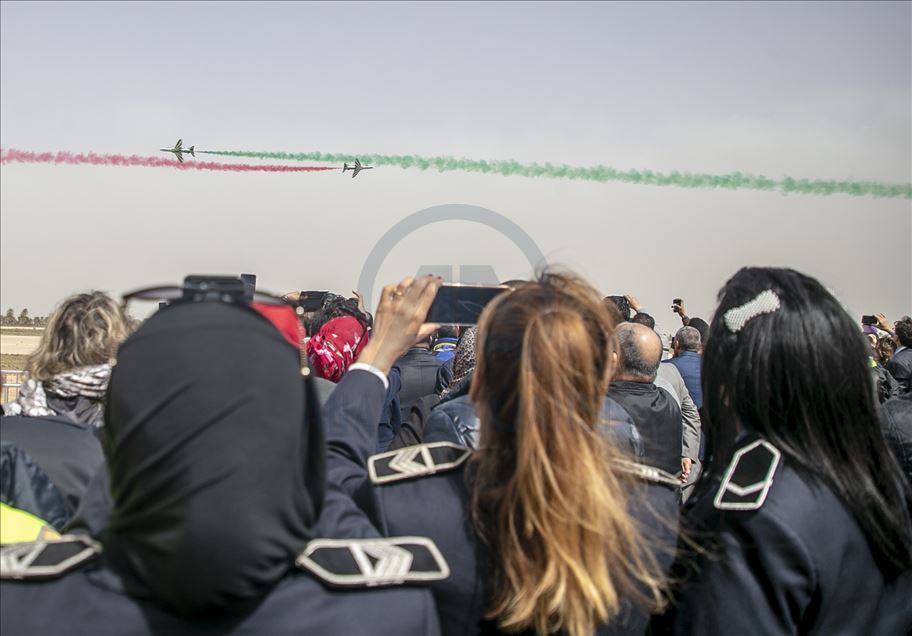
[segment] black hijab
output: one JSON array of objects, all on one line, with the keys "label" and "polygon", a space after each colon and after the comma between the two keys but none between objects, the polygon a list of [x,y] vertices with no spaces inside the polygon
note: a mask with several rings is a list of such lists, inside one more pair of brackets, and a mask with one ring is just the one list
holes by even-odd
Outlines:
[{"label": "black hijab", "polygon": [[104,442],[109,467],[113,508],[104,539],[110,558],[140,580],[159,601],[183,614],[197,613],[260,597],[286,574],[310,537],[322,504],[325,475],[323,437],[319,422],[305,423],[305,386],[296,352],[269,321],[247,306],[213,302],[182,302],[168,307],[150,318],[120,349],[109,389]]}]

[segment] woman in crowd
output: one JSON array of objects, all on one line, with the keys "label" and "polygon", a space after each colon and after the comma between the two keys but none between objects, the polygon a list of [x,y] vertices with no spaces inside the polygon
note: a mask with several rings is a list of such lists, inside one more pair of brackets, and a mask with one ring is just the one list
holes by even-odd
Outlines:
[{"label": "woman in crowd", "polygon": [[[37,349],[27,359],[24,381],[16,400],[5,406],[0,431],[4,443],[13,445],[28,456],[47,476],[64,501],[64,514],[55,516],[54,525],[59,531],[75,511],[92,476],[103,463],[102,449],[96,436],[103,424],[103,410],[111,369],[110,363],[131,328],[131,322],[119,304],[103,292],[94,291],[71,296],[60,303],[50,317]],[[5,492],[21,491],[27,486],[11,476],[16,483],[7,485]],[[43,511],[26,506],[24,509],[40,516]],[[19,507],[21,500],[4,502]]]},{"label": "woman in crowd", "polygon": [[[649,612],[660,603],[663,577],[659,544],[675,543],[675,519],[665,525],[644,511],[649,505],[633,480],[619,470],[624,458],[596,430],[606,389],[614,368],[613,319],[590,286],[571,276],[549,275],[499,296],[485,310],[478,328],[477,360],[470,392],[481,421],[479,449],[474,452],[447,442],[414,446],[371,457],[371,425],[383,403],[382,375],[414,340],[437,290],[432,280],[421,279],[386,288],[376,318],[374,338],[359,361],[373,367],[373,374],[358,370],[343,380],[327,405],[330,452],[329,479],[358,496],[359,503],[384,534],[414,533],[433,537],[453,569],[449,579],[432,584],[444,634],[475,634],[489,631],[581,634],[604,633],[643,634]],[[391,346],[391,317],[399,314],[410,324],[397,347]],[[358,403],[344,402],[345,395],[358,395]]]},{"label": "woman in crowd", "polygon": [[703,551],[680,556],[684,585],[668,618],[677,634],[809,633],[830,634],[907,634],[912,632],[912,524],[910,520],[910,491],[885,442],[869,373],[869,347],[839,303],[818,281],[788,269],[742,268],[723,288],[704,352],[703,375],[705,422],[710,431],[712,461],[686,513],[687,524],[702,543]]},{"label": "woman in crowd", "polygon": [[118,303],[103,292],[96,291],[73,295],[61,302],[51,315],[41,337],[38,348],[27,358],[24,381],[16,401],[5,406],[5,414],[38,417],[60,415],[77,422],[97,427],[103,426],[103,403],[111,371],[110,361],[114,358],[118,347],[130,332],[130,322]]},{"label": "woman in crowd", "polygon": [[[308,542],[320,536],[376,537],[370,526],[341,527],[344,520],[351,525],[352,515],[332,515],[325,485],[323,433],[313,410],[314,392],[302,378],[299,351],[264,316],[243,302],[203,301],[177,301],[155,314],[121,347],[112,377],[103,435],[110,485],[108,490],[104,472],[93,482],[82,522],[92,536],[66,537],[51,545],[29,544],[3,549],[1,594],[3,634],[425,634],[439,631],[431,597],[425,589],[397,587],[368,591],[366,584],[390,584],[390,580],[357,581],[346,590],[332,590],[321,583],[337,572],[332,562],[324,563],[323,578],[294,568],[306,553],[310,563],[321,562]],[[402,549],[373,543],[370,554],[402,553]],[[347,544],[336,546],[344,566]],[[397,581],[408,580],[401,567]]]}]

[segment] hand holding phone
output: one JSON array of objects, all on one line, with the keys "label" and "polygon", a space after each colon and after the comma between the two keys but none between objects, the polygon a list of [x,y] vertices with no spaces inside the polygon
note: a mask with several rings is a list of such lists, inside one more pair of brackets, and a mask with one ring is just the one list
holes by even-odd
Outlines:
[{"label": "hand holding phone", "polygon": [[436,296],[441,280],[430,275],[416,279],[406,278],[397,285],[389,285],[384,287],[376,313],[374,325],[369,342],[359,356],[358,361],[375,367],[384,373],[389,373],[393,363],[413,345],[438,329],[439,325],[428,321],[428,311]]}]

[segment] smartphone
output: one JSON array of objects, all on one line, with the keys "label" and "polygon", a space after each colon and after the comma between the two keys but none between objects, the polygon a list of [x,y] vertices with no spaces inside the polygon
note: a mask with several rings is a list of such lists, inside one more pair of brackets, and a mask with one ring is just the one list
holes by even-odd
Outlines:
[{"label": "smartphone", "polygon": [[862,318],[862,325],[875,325],[879,324],[876,316],[870,315],[864,315]]},{"label": "smartphone", "polygon": [[673,305],[682,305],[683,303],[682,299],[678,298],[674,298],[672,302]]},{"label": "smartphone", "polygon": [[302,307],[305,312],[310,312],[319,311],[322,307],[325,299],[329,292],[327,291],[301,291],[297,302],[298,306]]},{"label": "smartphone", "polygon": [[473,325],[477,324],[479,317],[486,305],[496,297],[511,288],[502,285],[446,284],[440,287],[427,315],[426,322],[453,325]]}]

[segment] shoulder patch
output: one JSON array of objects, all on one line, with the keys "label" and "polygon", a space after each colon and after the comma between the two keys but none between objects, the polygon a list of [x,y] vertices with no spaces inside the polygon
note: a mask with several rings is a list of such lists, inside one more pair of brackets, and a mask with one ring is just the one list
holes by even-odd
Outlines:
[{"label": "shoulder patch", "polygon": [[714,500],[714,506],[721,510],[757,510],[763,505],[773,482],[774,475],[781,458],[781,452],[767,441],[758,439],[735,453],[730,464],[725,473],[718,492]]},{"label": "shoulder patch", "polygon": [[371,456],[368,460],[368,473],[373,484],[384,484],[402,480],[430,475],[455,469],[463,463],[471,454],[471,450],[458,444],[447,442],[431,442],[407,447]]},{"label": "shoulder patch", "polygon": [[335,587],[368,587],[398,585],[405,583],[419,583],[446,579],[450,573],[448,564],[434,542],[427,537],[392,537],[388,538],[353,539],[315,539],[310,541],[303,552],[296,558],[296,566],[311,573],[321,580]]},{"label": "shoulder patch", "polygon": [[87,536],[77,535],[64,535],[58,539],[49,541],[41,540],[32,542],[3,545],[0,549],[0,579],[35,579],[56,577],[97,556],[102,550],[101,544]]},{"label": "shoulder patch", "polygon": [[665,471],[655,467],[627,460],[617,460],[617,466],[623,472],[642,480],[667,486],[676,489],[680,488],[682,484],[675,476]]}]

